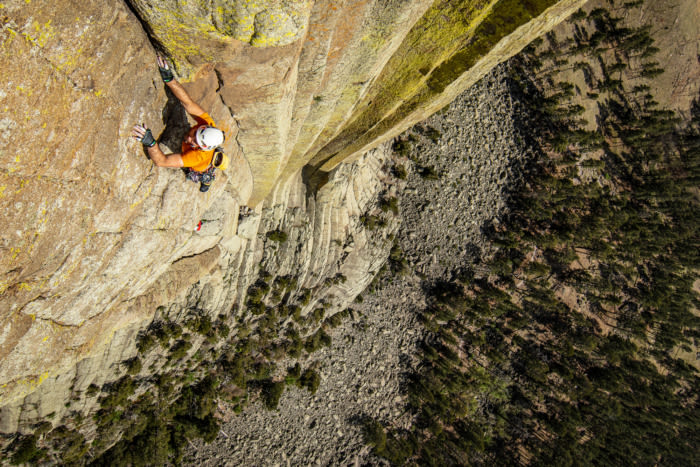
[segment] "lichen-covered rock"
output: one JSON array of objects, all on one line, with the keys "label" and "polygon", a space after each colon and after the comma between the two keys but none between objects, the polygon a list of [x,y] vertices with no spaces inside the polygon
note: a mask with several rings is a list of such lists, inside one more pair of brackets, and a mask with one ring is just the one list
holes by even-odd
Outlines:
[{"label": "lichen-covered rock", "polygon": [[289,178],[307,164],[326,171],[390,138],[438,110],[494,66],[523,48],[530,40],[547,31],[585,2],[584,0],[490,1],[414,0],[391,2],[376,0],[351,1],[287,2],[186,2],[178,0],[131,1],[161,47],[171,56],[182,75],[197,88],[202,76],[214,70],[219,80],[218,95],[237,116],[240,132],[237,140],[251,165],[255,182],[250,204],[259,204],[279,180]]},{"label": "lichen-covered rock", "polygon": [[[206,249],[192,229],[205,211],[228,190],[235,200],[233,210],[250,194],[251,181],[246,161],[235,153],[235,138],[229,150],[237,181],[229,190],[226,175],[222,175],[208,195],[201,195],[196,184],[186,183],[180,172],[155,168],[135,141],[129,137],[132,124],[146,121],[158,135],[163,128],[161,111],[167,100],[154,61],[153,51],[135,16],[119,1],[71,1],[58,10],[50,0],[3,2],[2,55],[3,130],[0,134],[0,191],[2,226],[0,238],[0,404],[32,391],[47,378],[65,371],[110,341],[116,331],[148,317],[143,310],[129,312],[129,303],[146,293],[151,285],[180,258]],[[229,111],[210,103],[213,117],[231,127]],[[230,232],[223,228],[208,248]]]},{"label": "lichen-covered rock", "polygon": [[[300,275],[300,281],[340,304],[366,284],[386,246],[386,239],[358,233],[350,242],[348,233],[363,231],[357,221],[364,189],[373,194],[375,165],[331,170],[342,160],[350,160],[442,106],[494,64],[512,54],[574,10],[584,0],[482,1],[382,0],[312,1],[78,0],[4,0],[0,5],[0,101],[0,219],[0,430],[14,431],[53,411],[59,420],[68,379],[76,392],[115,376],[114,364],[134,353],[134,335],[151,321],[157,309],[205,299],[215,313],[243,303],[245,291],[260,262]],[[170,57],[192,97],[206,109],[227,135],[225,149],[232,163],[205,195],[179,171],[155,167],[129,133],[133,123],[146,123],[162,138],[163,147],[176,151],[188,122],[178,104],[165,92],[154,61],[156,48]],[[314,240],[298,252],[280,244],[276,254],[265,253],[257,226],[270,230],[289,224],[295,240]],[[258,208],[238,229],[240,205]],[[331,283],[332,293],[320,286],[339,274],[348,280]],[[344,178],[363,181],[344,188]],[[348,209],[329,208],[336,203],[347,203]],[[377,254],[362,257],[365,246]]]}]

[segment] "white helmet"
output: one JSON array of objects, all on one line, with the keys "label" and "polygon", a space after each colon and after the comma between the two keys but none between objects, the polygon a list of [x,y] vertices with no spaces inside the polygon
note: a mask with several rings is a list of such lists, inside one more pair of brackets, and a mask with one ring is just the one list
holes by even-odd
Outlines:
[{"label": "white helmet", "polygon": [[224,139],[224,133],[220,130],[216,128],[208,126],[202,126],[197,129],[196,134],[196,142],[202,149],[207,150],[211,150],[223,143]]}]

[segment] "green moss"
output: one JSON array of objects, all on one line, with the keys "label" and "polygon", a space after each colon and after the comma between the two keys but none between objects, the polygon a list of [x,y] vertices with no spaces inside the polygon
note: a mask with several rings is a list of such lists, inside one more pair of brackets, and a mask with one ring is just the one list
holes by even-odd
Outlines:
[{"label": "green moss", "polygon": [[410,114],[424,108],[481,58],[488,54],[499,41],[555,3],[557,0],[500,0],[487,10],[490,2],[480,1],[466,3],[447,0],[438,0],[414,26],[395,55],[389,61],[371,89],[356,106],[357,111],[350,124],[323,148],[312,162],[319,167],[330,167],[394,128]]}]

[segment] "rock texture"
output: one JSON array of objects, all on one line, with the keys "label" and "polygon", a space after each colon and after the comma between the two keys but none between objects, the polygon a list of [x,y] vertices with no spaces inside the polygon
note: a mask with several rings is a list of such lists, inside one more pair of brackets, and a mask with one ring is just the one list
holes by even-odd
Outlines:
[{"label": "rock texture", "polygon": [[[331,187],[350,175],[341,166],[335,176],[328,173],[342,159],[353,158],[440,107],[497,62],[518,51],[529,39],[558,23],[584,0],[539,1],[443,2],[326,1],[242,2],[67,0],[59,5],[47,0],[7,0],[0,4],[2,55],[0,77],[3,114],[0,118],[0,199],[2,203],[0,245],[0,431],[19,430],[55,411],[58,422],[71,393],[110,379],[118,362],[134,354],[134,336],[152,321],[160,306],[170,311],[193,300],[205,302],[212,314],[226,313],[241,302],[261,260],[281,271],[296,269],[309,289],[341,271],[353,280],[334,285],[339,304],[365,286],[389,245],[377,243],[375,253],[364,256],[360,249],[373,241],[355,234],[357,213],[373,189],[376,167],[357,168],[354,191],[334,192]],[[165,91],[155,67],[153,44],[171,57],[193,96],[229,135],[225,148],[233,163],[205,196],[177,170],[156,169],[129,135],[132,124],[146,122],[159,135],[165,148],[177,149],[187,118]],[[274,254],[265,251],[259,233],[288,223],[301,248],[280,246]],[[256,207],[256,214],[239,221],[239,206]],[[342,200],[348,207],[339,210],[326,207]],[[193,232],[199,220],[206,221],[201,232]]]}]

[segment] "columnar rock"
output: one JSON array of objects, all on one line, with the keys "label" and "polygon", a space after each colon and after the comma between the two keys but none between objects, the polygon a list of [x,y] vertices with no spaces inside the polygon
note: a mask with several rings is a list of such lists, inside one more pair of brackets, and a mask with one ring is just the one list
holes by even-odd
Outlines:
[{"label": "columnar rock", "polygon": [[[101,0],[5,0],[0,4],[1,30],[0,203],[0,399],[2,430],[17,429],[16,409],[37,399],[49,400],[53,390],[45,382],[64,387],[81,366],[97,373],[133,350],[133,336],[153,319],[156,308],[179,302],[200,281],[207,282],[216,268],[241,268],[234,276],[247,276],[249,263],[230,261],[230,257],[242,258],[249,241],[238,227],[238,208],[243,205],[274,208],[304,172],[312,191],[328,178],[324,175],[344,160],[351,160],[439,108],[496,63],[518,51],[527,41],[551,27],[580,5],[584,0],[400,1],[267,1]],[[233,163],[204,195],[177,170],[155,168],[129,134],[133,123],[147,123],[171,150],[177,150],[187,119],[164,90],[154,63],[155,47],[170,57],[190,93],[228,134],[225,148]],[[229,290],[220,284],[211,292],[222,309],[241,299],[245,289]],[[317,256],[309,266],[320,280],[338,255]],[[323,224],[339,230],[350,217],[330,218]],[[215,220],[201,233],[193,229],[205,217]],[[317,233],[325,246],[335,238],[326,232]],[[29,418],[47,415],[40,407]]]}]

